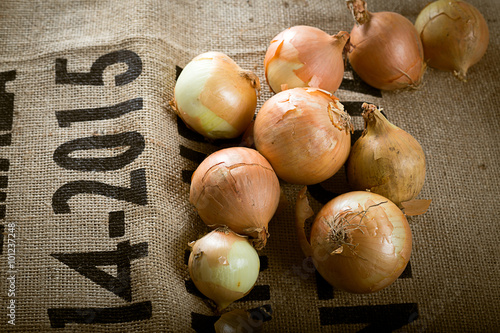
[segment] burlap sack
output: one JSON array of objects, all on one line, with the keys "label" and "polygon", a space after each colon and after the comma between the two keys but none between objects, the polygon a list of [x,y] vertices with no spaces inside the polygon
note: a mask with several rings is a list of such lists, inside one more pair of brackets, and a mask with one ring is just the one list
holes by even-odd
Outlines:
[{"label": "burlap sack", "polygon": [[[0,7],[0,231],[0,331],[177,332],[210,332],[217,315],[191,282],[187,269],[188,244],[208,231],[188,201],[190,176],[205,156],[238,141],[209,143],[186,128],[168,106],[178,73],[195,56],[208,50],[227,53],[243,68],[252,70],[260,77],[264,88],[258,107],[271,95],[264,79],[263,58],[270,39],[283,29],[300,24],[315,26],[331,34],[352,28],[353,22],[343,0],[160,1],[156,0],[61,1],[1,0]],[[264,321],[242,327],[242,332],[260,327],[268,331],[310,332],[365,331],[498,331],[500,306],[498,246],[499,112],[499,3],[495,0],[469,0],[486,16],[491,38],[486,56],[469,71],[469,83],[458,82],[451,74],[428,69],[421,89],[409,92],[381,92],[365,85],[348,68],[341,88],[336,93],[353,117],[358,135],[361,129],[360,104],[367,101],[383,107],[389,120],[413,135],[421,144],[427,156],[427,179],[420,197],[434,200],[429,211],[412,222],[414,248],[408,269],[392,286],[375,294],[355,295],[333,289],[319,276],[299,248],[293,226],[293,207],[299,187],[281,183],[290,204],[270,222],[268,244],[261,252],[261,273],[253,292],[228,308],[254,309],[254,318]],[[308,189],[315,211],[332,196],[349,190],[342,171],[331,179]],[[413,21],[427,1],[370,0],[371,11],[397,11]]]}]

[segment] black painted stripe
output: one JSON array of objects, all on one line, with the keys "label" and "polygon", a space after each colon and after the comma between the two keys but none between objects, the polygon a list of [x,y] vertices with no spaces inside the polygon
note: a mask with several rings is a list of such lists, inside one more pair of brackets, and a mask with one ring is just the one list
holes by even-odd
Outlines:
[{"label": "black painted stripe", "polygon": [[0,255],[4,254],[3,253],[4,236],[5,227],[4,225],[0,225]]},{"label": "black painted stripe", "polygon": [[0,158],[0,171],[8,171],[10,166],[10,162],[9,160],[4,158]]},{"label": "black painted stripe", "polygon": [[151,301],[145,301],[124,306],[111,308],[52,308],[48,309],[48,315],[52,328],[64,328],[67,323],[92,324],[120,323],[144,320],[150,319],[152,316],[152,305]]},{"label": "black painted stripe", "polygon": [[9,133],[5,134],[0,135],[0,146],[10,146],[11,144],[11,134]]},{"label": "black painted stripe", "polygon": [[386,328],[382,331],[397,329],[418,318],[418,303],[400,303],[398,304],[378,305],[356,306],[334,307],[319,307],[320,325],[355,324],[359,324],[364,323],[374,325],[377,327]]},{"label": "black painted stripe", "polygon": [[180,156],[188,159],[198,164],[200,164],[207,156],[206,154],[193,150],[182,145],[180,145],[179,148],[179,154]]}]

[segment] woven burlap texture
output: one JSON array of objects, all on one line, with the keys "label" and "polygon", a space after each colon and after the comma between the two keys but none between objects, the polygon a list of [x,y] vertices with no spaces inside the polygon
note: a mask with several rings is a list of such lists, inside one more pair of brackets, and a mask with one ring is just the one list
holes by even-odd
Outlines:
[{"label": "woven burlap texture", "polygon": [[[256,110],[272,95],[264,77],[263,58],[271,38],[284,29],[296,25],[313,25],[331,34],[352,29],[353,20],[343,1],[298,0],[194,1],[126,0],[120,1],[4,0],[0,2],[0,72],[5,83],[0,99],[13,98],[13,113],[4,117],[13,123],[0,127],[2,170],[5,216],[0,221],[4,233],[3,250],[0,256],[0,331],[165,332],[191,332],[216,318],[211,305],[192,289],[186,264],[187,244],[209,231],[189,202],[189,176],[205,155],[236,142],[211,143],[189,133],[170,108],[177,73],[195,56],[206,51],[221,51],[233,58],[242,68],[254,71],[261,79],[263,90]],[[273,317],[262,325],[266,331],[315,332],[355,331],[379,325],[372,317],[385,306],[397,312],[401,307],[410,306],[407,321],[390,328],[403,331],[498,331],[500,301],[498,247],[498,207],[500,98],[498,55],[500,51],[500,4],[495,0],[470,0],[483,14],[489,26],[490,43],[485,57],[469,71],[467,84],[456,80],[451,74],[427,68],[422,86],[415,91],[381,92],[342,86],[335,95],[344,103],[369,102],[381,106],[391,122],[413,135],[421,143],[427,158],[426,182],[419,198],[433,199],[429,212],[412,219],[413,248],[410,271],[391,286],[375,294],[355,295],[327,288],[299,249],[293,225],[293,207],[300,186],[281,183],[289,205],[270,222],[268,244],[259,254],[264,262],[254,297],[232,305],[229,309],[270,306]],[[72,151],[66,156],[70,159],[109,158],[125,155],[130,144],[115,144],[110,147],[95,147],[94,137],[120,138],[123,133],[145,144],[132,159],[120,167],[61,165],[55,156],[63,144],[87,137],[91,148]],[[65,111],[104,108],[133,100],[141,104],[119,115],[60,123],[60,117]],[[65,60],[67,73],[91,73],[91,66],[110,53],[112,60],[102,71],[102,85],[58,81],[61,65]],[[368,6],[371,11],[395,11],[414,21],[427,1],[370,0]],[[89,272],[92,265],[109,277],[125,272],[130,276],[130,296],[123,295],[123,286],[101,285],[78,271],[78,263]],[[124,316],[142,314],[142,320],[98,324],[96,318],[111,318],[103,309],[124,307],[140,304]],[[145,180],[127,200],[102,194],[94,185],[98,183],[130,189],[133,182]],[[342,171],[313,190],[337,193],[349,191]],[[131,69],[116,54],[140,61],[140,75],[130,74],[123,84],[114,79]],[[61,189],[75,183],[81,189],[92,182],[93,190],[81,191],[59,202]],[[15,272],[9,268],[8,233],[16,234]],[[113,212],[123,212],[124,221],[114,235],[110,228]],[[109,253],[111,263],[92,261],[92,253]],[[9,324],[9,303],[15,299],[15,326]],[[364,123],[359,115],[353,117],[356,129],[361,130]],[[125,256],[117,249],[128,244],[133,248]],[[322,206],[313,196],[309,197],[315,211]],[[346,79],[353,79],[353,71],[347,70]],[[9,287],[15,286],[15,296],[9,295]],[[70,255],[86,253],[85,259]],[[72,322],[75,315],[84,322]],[[56,309],[72,309],[70,314]]]}]

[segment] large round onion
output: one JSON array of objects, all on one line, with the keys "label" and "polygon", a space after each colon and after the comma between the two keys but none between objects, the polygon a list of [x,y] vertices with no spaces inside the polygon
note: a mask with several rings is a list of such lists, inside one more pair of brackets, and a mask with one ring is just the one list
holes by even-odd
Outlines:
[{"label": "large round onion", "polygon": [[314,264],[323,278],[335,287],[353,293],[369,293],[378,291],[392,284],[403,272],[409,261],[412,245],[411,231],[405,216],[397,206],[386,198],[374,193],[362,191],[356,191],[343,194],[330,201],[319,211],[314,220],[309,243],[304,230],[304,224],[306,219],[313,215],[306,196],[304,188],[299,194],[296,206],[296,225],[301,247],[306,255],[312,257]]},{"label": "large round onion", "polygon": [[425,60],[429,66],[438,69],[448,71],[452,71],[457,78],[466,82],[466,74],[468,69],[482,58],[486,51],[489,41],[489,31],[486,21],[477,8],[467,2],[459,0],[439,0],[428,4],[420,13],[416,19],[415,26],[420,35],[423,44]]},{"label": "large round onion", "polygon": [[342,31],[335,35],[330,35],[317,28],[303,25],[289,28],[281,32],[273,38],[266,53],[264,63],[266,79],[272,90],[276,93],[282,90],[281,86],[286,84],[287,88],[304,87],[314,87],[323,89],[333,93],[338,89],[342,81],[344,72],[344,47],[349,39],[349,33]]},{"label": "large round onion", "polygon": [[211,227],[227,226],[232,230],[240,234],[247,235],[254,239],[256,248],[259,249],[265,246],[268,235],[268,224],[277,209],[280,198],[280,187],[278,178],[269,162],[255,149],[240,147],[232,147],[217,151],[208,156],[198,167],[193,174],[190,189],[190,201],[195,207],[202,220]]},{"label": "large round onion", "polygon": [[349,154],[351,141],[350,132],[352,128],[349,115],[343,110],[343,106],[335,96],[323,90],[312,88],[295,88],[280,92],[267,100],[257,114],[254,125],[254,139],[256,148],[272,165],[278,177],[290,183],[309,185],[321,182],[333,176],[344,164]]}]

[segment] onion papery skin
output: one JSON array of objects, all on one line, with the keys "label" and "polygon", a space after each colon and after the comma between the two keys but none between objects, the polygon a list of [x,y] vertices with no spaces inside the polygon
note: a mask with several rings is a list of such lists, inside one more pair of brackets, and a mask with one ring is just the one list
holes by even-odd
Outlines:
[{"label": "onion papery skin", "polygon": [[[318,213],[315,218],[311,229],[310,242],[306,244],[305,252],[311,254],[314,263],[321,276],[334,287],[352,293],[371,293],[376,292],[389,286],[399,277],[406,267],[410,258],[412,247],[412,237],[410,227],[404,214],[396,205],[386,198],[377,194],[365,191],[353,191],[341,195],[328,202]],[[299,237],[305,238],[304,221],[298,219]],[[299,196],[299,200],[304,200],[305,196]]]},{"label": "onion papery skin", "polygon": [[[421,83],[425,68],[423,49],[418,33],[413,24],[406,18],[398,13],[390,12],[367,12],[365,2],[361,1],[364,7],[364,12],[358,13],[358,17],[365,17],[354,26],[350,34],[351,49],[348,53],[349,62],[354,70],[365,83],[382,90],[393,90],[418,87]],[[359,9],[360,5],[354,8]]]},{"label": "onion papery skin", "polygon": [[361,136],[353,145],[346,165],[347,181],[353,190],[367,190],[384,196],[399,206],[404,202],[415,198],[420,193],[425,181],[426,165],[424,152],[418,141],[411,135],[388,121],[376,106],[364,103],[363,117],[365,121],[365,129]]},{"label": "onion papery skin", "polygon": [[467,2],[454,0],[439,0],[429,4],[421,11],[416,20],[415,25],[422,41],[424,52],[424,59],[430,67],[445,71],[452,71],[459,80],[466,81],[467,70],[481,59],[486,52],[489,41],[489,31],[486,21],[477,8]]},{"label": "onion papery skin", "polygon": [[198,240],[192,244],[192,250],[188,262],[188,268],[192,280],[200,292],[215,302],[218,310],[222,310],[228,306],[233,302],[247,295],[253,288],[257,280],[260,268],[260,260],[256,251],[246,238],[236,234],[228,229],[216,229]]},{"label": "onion papery skin", "polygon": [[349,154],[352,127],[349,115],[343,110],[343,106],[336,97],[325,91],[314,88],[295,88],[280,92],[266,101],[257,114],[254,125],[254,140],[256,149],[269,161],[279,178],[289,183],[309,185],[319,183],[333,176],[344,164]]},{"label": "onion papery skin", "polygon": [[344,48],[349,39],[349,33],[342,31],[335,35],[330,35],[317,28],[303,25],[289,28],[281,32],[273,38],[266,53],[264,63],[266,79],[273,92],[277,93],[282,91],[282,85],[286,85],[288,89],[299,87],[316,87],[334,93],[339,87],[343,79],[344,69]]},{"label": "onion papery skin", "polygon": [[280,187],[279,180],[271,165],[257,150],[243,147],[230,147],[214,152],[204,159],[192,175],[190,190],[190,201],[195,207],[201,219],[209,226],[213,228],[225,225],[238,234],[247,235],[252,238],[257,249],[265,247],[268,235],[268,224],[276,211],[280,200]]},{"label": "onion papery skin", "polygon": [[228,56],[219,52],[208,52],[199,55],[186,65],[177,79],[174,91],[174,99],[171,104],[176,112],[188,127],[209,139],[227,139],[239,137],[246,129],[252,120],[255,113],[258,98],[260,91],[260,83],[258,77],[250,71],[243,70]]}]

